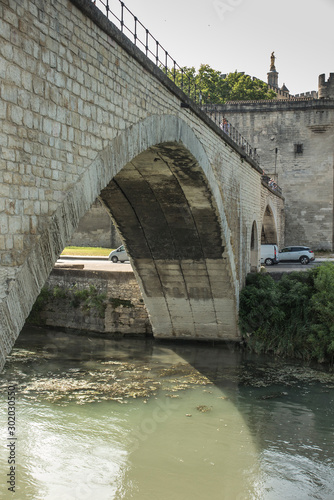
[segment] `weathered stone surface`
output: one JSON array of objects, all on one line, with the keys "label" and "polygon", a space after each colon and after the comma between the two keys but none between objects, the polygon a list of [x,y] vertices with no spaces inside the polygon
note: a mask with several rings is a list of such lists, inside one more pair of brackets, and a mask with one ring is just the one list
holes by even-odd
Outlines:
[{"label": "weathered stone surface", "polygon": [[[283,200],[261,185],[261,171],[240,149],[150,61],[100,13],[90,0],[47,2],[27,0],[21,4],[0,0],[0,11],[3,15],[3,28],[0,33],[0,42],[5,44],[15,36],[15,52],[20,49],[22,57],[14,59],[14,50],[3,51],[0,62],[3,84],[12,88],[2,95],[2,105],[5,110],[0,116],[1,172],[8,174],[1,177],[0,232],[0,265],[10,277],[0,284],[0,336],[1,364],[14,343],[35,300],[63,248],[70,240],[81,219],[98,196],[109,210],[128,248],[156,337],[238,338],[237,316],[239,291],[250,268],[259,266],[259,249],[263,215],[270,202],[273,223],[280,239],[280,212]],[[188,109],[180,108],[181,101],[190,104]]]},{"label": "weathered stone surface", "polygon": [[121,241],[116,229],[106,211],[99,200],[97,199],[83,217],[80,221],[78,226],[71,239],[70,245],[77,246],[98,247],[114,249],[121,245]]},{"label": "weathered stone surface", "polygon": [[[38,315],[35,319],[36,324],[41,324],[52,327],[66,328],[109,334],[138,335],[151,334],[151,327],[149,319],[136,278],[132,272],[101,272],[72,269],[63,269],[58,267],[53,270],[44,287],[49,291],[49,295]],[[83,292],[91,293],[92,286],[96,292],[97,297],[102,294],[104,298],[101,302],[106,306],[99,309],[93,304],[90,308],[86,306],[84,301],[77,300],[74,305],[75,294]]]},{"label": "weathered stone surface", "polygon": [[334,194],[333,174],[334,164],[334,79],[332,73],[327,83],[325,99],[318,99],[287,101],[267,101],[234,103],[225,105],[221,110],[229,120],[257,150],[262,168],[272,177],[277,180],[284,193],[285,201],[285,245],[307,245],[314,249],[334,250],[334,238],[333,222],[334,218],[333,206]]}]

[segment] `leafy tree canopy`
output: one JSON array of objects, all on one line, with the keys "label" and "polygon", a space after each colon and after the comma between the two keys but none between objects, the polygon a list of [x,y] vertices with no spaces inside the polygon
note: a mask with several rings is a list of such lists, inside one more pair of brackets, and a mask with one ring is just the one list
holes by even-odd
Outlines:
[{"label": "leafy tree canopy", "polygon": [[276,99],[276,93],[268,88],[265,82],[236,71],[227,75],[223,75],[206,64],[202,64],[197,72],[194,67],[186,67],[176,70],[168,70],[168,76],[174,80],[176,84],[180,87],[193,98],[198,97],[200,91],[202,95],[203,101],[213,104],[222,104],[228,101],[239,100],[249,100],[272,99]]}]

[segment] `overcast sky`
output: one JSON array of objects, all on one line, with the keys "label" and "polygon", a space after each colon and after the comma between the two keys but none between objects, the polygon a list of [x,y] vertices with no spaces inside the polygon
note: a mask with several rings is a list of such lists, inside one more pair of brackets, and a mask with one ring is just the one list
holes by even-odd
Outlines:
[{"label": "overcast sky", "polygon": [[[318,89],[318,75],[324,73],[327,79],[330,72],[334,72],[334,0],[124,0],[125,5],[130,9],[181,66],[193,66],[197,69],[203,62],[225,74],[238,70],[267,81],[267,74],[270,64],[270,54],[274,50],[276,58],[276,68],[279,73],[279,87],[285,83],[292,94]],[[117,4],[119,0],[112,0],[112,6]]]}]

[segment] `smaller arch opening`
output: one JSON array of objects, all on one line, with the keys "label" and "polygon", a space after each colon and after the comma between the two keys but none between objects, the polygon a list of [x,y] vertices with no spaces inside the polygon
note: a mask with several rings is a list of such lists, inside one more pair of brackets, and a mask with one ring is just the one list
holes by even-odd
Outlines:
[{"label": "smaller arch opening", "polygon": [[258,242],[258,234],[256,221],[254,221],[252,227],[251,233],[250,254],[250,268],[251,272],[256,272],[258,268],[259,253]]},{"label": "smaller arch opening", "polygon": [[277,244],[278,239],[277,234],[276,224],[273,212],[270,206],[267,205],[264,213],[262,225],[261,236],[261,244]]}]

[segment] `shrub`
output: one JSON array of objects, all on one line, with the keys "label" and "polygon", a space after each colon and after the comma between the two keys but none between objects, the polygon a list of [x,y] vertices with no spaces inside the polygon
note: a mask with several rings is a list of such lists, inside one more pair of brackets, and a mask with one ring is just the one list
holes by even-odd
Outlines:
[{"label": "shrub", "polygon": [[311,299],[311,304],[313,316],[312,319],[311,332],[308,339],[312,346],[319,360],[329,360],[333,365],[334,355],[334,265],[329,263],[318,268],[314,278],[314,284],[315,292]]},{"label": "shrub", "polygon": [[248,276],[246,286],[242,291],[240,297],[240,313],[239,317],[240,329],[248,338],[247,343],[249,347],[257,352],[273,352],[281,355],[297,357],[310,360],[325,361],[333,364],[334,356],[334,265],[330,263],[306,272],[296,272],[284,275],[277,284],[269,275],[257,274]]},{"label": "shrub", "polygon": [[278,300],[277,289],[275,282],[268,274],[253,274],[247,276],[246,286],[242,292],[240,298],[240,308],[239,321],[241,329],[244,333],[253,332],[257,332],[257,336],[265,337],[270,330],[270,326],[273,321],[280,321],[281,312],[276,306]]}]

